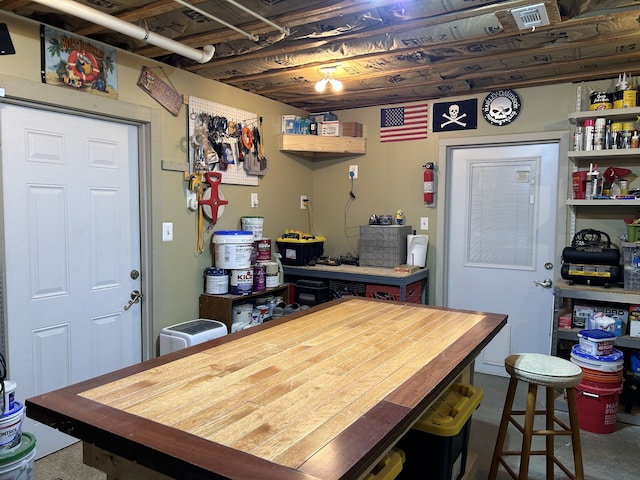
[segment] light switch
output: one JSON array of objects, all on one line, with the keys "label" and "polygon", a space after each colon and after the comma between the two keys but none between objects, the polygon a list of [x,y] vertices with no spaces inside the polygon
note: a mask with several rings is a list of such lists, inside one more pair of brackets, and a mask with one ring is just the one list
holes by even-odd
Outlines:
[{"label": "light switch", "polygon": [[162,227],[162,240],[166,242],[168,241],[172,241],[173,239],[173,223],[171,222],[163,222]]}]

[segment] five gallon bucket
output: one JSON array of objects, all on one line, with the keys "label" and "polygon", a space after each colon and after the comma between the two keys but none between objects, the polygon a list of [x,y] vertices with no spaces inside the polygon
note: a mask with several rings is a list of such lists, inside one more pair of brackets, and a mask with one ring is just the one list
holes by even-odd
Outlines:
[{"label": "five gallon bucket", "polygon": [[26,432],[21,435],[20,443],[13,449],[0,453],[0,480],[33,480],[35,477],[34,467],[36,440],[34,435]]},{"label": "five gallon bucket", "polygon": [[22,425],[24,417],[24,407],[20,402],[14,401],[10,409],[5,412],[5,414],[0,417],[0,453],[13,448],[19,444],[21,440],[22,429]]},{"label": "five gallon bucket", "polygon": [[583,374],[582,383],[576,387],[577,396],[576,401],[578,412],[578,422],[581,429],[589,432],[606,434],[614,431],[617,419],[619,396],[622,390],[623,358],[623,353],[614,348],[610,355],[593,355],[583,350],[577,343],[571,349],[571,361],[581,367]]},{"label": "five gallon bucket", "polygon": [[253,233],[249,231],[215,231],[212,239],[214,244],[215,260],[216,268],[221,269],[238,269],[249,268],[251,264],[251,257],[253,250]]}]

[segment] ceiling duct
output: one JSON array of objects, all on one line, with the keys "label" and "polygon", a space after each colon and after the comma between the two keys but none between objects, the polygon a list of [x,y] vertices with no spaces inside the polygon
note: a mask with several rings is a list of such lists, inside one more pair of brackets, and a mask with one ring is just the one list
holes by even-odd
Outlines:
[{"label": "ceiling duct", "polygon": [[544,3],[541,3],[510,10],[520,30],[524,30],[531,29],[535,30],[536,27],[549,25],[550,23]]}]

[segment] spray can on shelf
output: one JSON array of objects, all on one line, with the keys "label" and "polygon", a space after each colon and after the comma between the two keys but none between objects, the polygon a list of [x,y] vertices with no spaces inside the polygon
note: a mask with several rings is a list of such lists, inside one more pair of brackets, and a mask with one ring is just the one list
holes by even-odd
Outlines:
[{"label": "spray can on shelf", "polygon": [[583,149],[584,139],[584,137],[583,126],[579,125],[577,125],[574,132],[573,140],[573,151],[579,151]]},{"label": "spray can on shelf", "polygon": [[583,150],[588,151],[593,150],[593,143],[594,137],[595,123],[594,119],[586,119],[584,123],[585,123],[584,128],[584,146]]},{"label": "spray can on shelf", "polygon": [[594,125],[593,146],[593,150],[603,150],[605,146],[606,118],[596,118]]}]

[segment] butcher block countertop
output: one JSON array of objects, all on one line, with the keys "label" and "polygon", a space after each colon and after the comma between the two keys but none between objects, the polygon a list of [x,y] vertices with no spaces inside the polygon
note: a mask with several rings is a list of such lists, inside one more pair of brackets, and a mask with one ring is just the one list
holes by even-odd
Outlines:
[{"label": "butcher block countertop", "polygon": [[30,417],[118,455],[175,478],[215,478],[277,480],[298,479],[359,479],[404,433],[506,323],[506,315],[463,311],[353,297],[345,297],[296,314],[59,390],[27,399],[27,413]]}]

